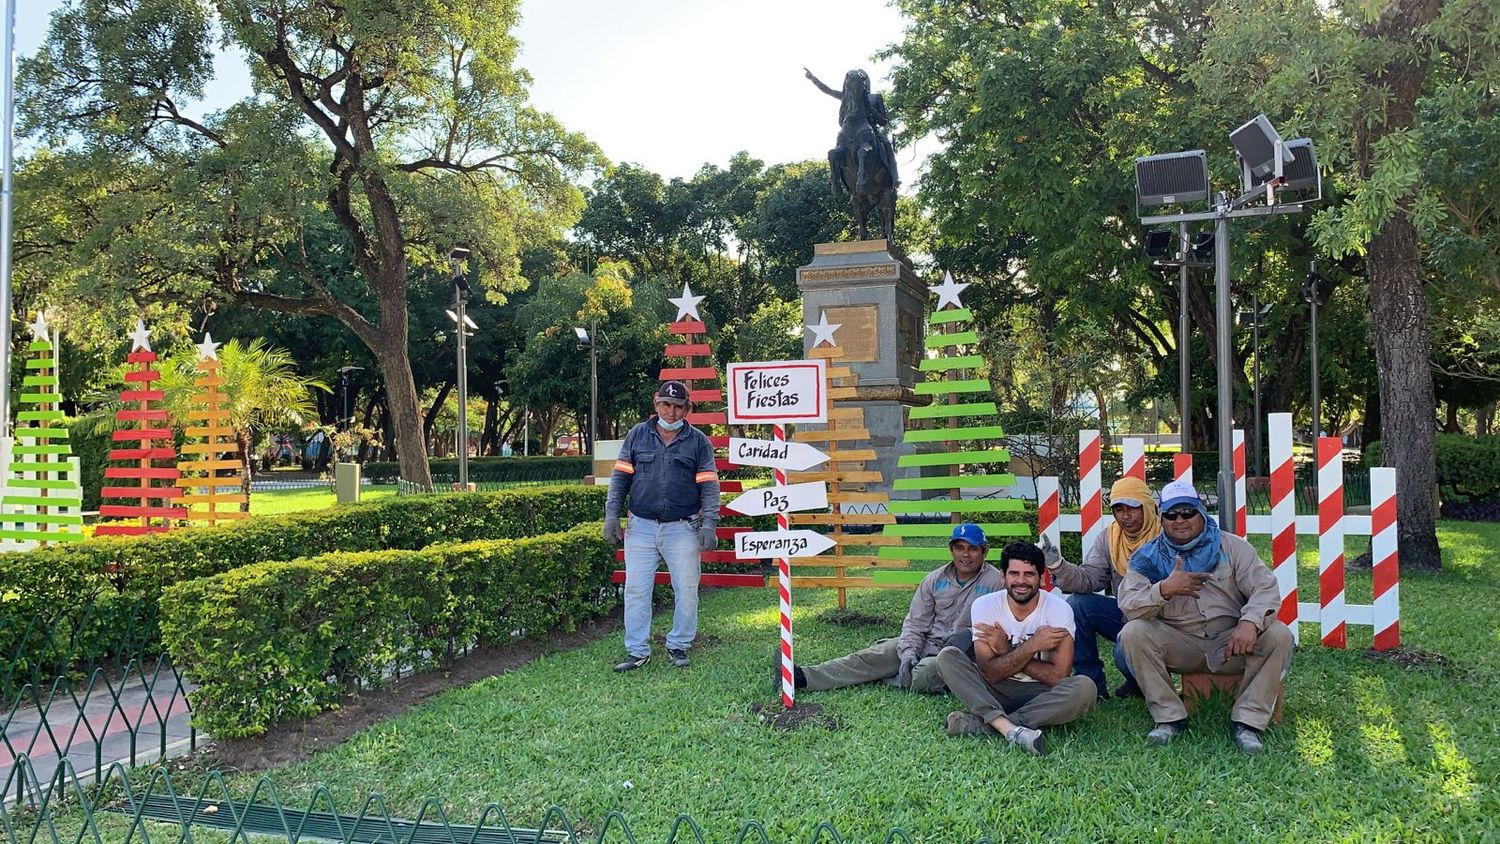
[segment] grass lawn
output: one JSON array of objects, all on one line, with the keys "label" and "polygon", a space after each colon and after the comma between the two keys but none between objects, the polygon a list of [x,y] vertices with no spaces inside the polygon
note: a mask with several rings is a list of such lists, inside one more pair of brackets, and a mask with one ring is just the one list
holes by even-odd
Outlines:
[{"label": "grass lawn", "polygon": [[[414,817],[426,797],[438,796],[453,822],[473,822],[487,802],[498,802],[515,825],[535,826],[549,805],[561,805],[580,828],[597,832],[611,810],[623,812],[639,840],[661,841],[679,813],[691,813],[710,842],[730,842],[747,819],[762,819],[772,841],[810,841],[819,821],[832,820],[845,841],[882,841],[893,826],[906,829],[914,841],[1032,840],[1321,841],[1493,840],[1500,837],[1500,616],[1500,525],[1443,523],[1446,570],[1439,576],[1408,574],[1402,582],[1404,645],[1449,657],[1451,665],[1408,668],[1364,655],[1369,629],[1352,627],[1348,651],[1318,647],[1316,628],[1307,624],[1286,690],[1286,721],[1268,732],[1266,753],[1252,760],[1232,748],[1223,707],[1199,713],[1188,734],[1168,748],[1148,747],[1142,739],[1151,722],[1141,701],[1106,701],[1080,723],[1050,732],[1048,757],[1034,760],[997,739],[945,738],[942,721],[958,702],[877,686],[803,695],[839,727],[782,732],[761,725],[749,707],[772,700],[769,669],[777,618],[774,590],[724,589],[705,594],[693,667],[678,671],[663,659],[634,674],[615,676],[609,667],[623,652],[619,635],[448,694],[298,765],[269,773],[293,806],[305,806],[316,783],[327,784],[343,811],[355,811],[369,791],[382,793],[393,815]],[[799,662],[834,657],[896,630],[910,595],[904,592],[851,592],[850,608],[888,620],[881,626],[839,627],[818,620],[835,603],[832,591],[806,590],[794,596]],[[1315,538],[1302,539],[1302,599],[1316,600]],[[1349,603],[1369,603],[1368,574],[1349,577]]]},{"label": "grass lawn", "polygon": [[[329,487],[320,485],[316,487],[255,491],[250,496],[251,511],[252,516],[273,515],[319,509],[335,506],[336,502],[335,494]],[[362,501],[370,501],[395,495],[395,486],[366,486],[362,491]]]}]

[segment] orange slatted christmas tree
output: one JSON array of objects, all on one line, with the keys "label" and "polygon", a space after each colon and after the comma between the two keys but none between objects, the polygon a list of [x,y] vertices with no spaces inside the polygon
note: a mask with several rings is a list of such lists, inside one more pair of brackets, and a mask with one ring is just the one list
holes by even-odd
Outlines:
[{"label": "orange slatted christmas tree", "polygon": [[[664,366],[659,375],[659,381],[679,380],[688,388],[693,410],[686,416],[687,423],[704,429],[716,451],[716,467],[720,474],[721,500],[731,500],[743,491],[742,481],[723,478],[724,472],[736,468],[726,457],[729,439],[720,372],[714,362],[712,346],[707,338],[707,329],[697,309],[704,297],[693,294],[688,284],[684,283],[682,296],[668,298],[677,308],[676,317],[669,327],[681,340],[665,345],[664,358],[682,360],[681,366]],[[765,587],[767,578],[761,574],[731,573],[704,573],[700,581],[701,586],[744,586]],[[759,565],[759,561],[737,560],[733,550],[717,549],[701,553],[701,562],[744,565]],[[750,529],[721,527],[717,531],[719,541],[732,540],[733,534]],[[657,584],[670,584],[669,574],[663,571],[657,573]],[[613,573],[613,582],[624,583],[625,572],[621,570]],[[618,561],[624,561],[622,548],[616,555]]]},{"label": "orange slatted christmas tree", "polygon": [[197,376],[194,381],[197,391],[190,400],[193,406],[187,413],[186,442],[181,449],[182,455],[190,455],[177,464],[182,476],[176,482],[185,492],[179,501],[186,509],[186,518],[191,522],[212,526],[221,521],[244,519],[249,515],[240,508],[247,499],[242,488],[242,464],[239,445],[229,419],[228,397],[223,390],[224,383],[217,354],[218,343],[213,342],[210,334],[205,333],[203,342],[197,345]]},{"label": "orange slatted christmas tree", "polygon": [[113,442],[131,444],[111,449],[105,471],[106,486],[101,489],[101,499],[106,502],[100,506],[101,518],[125,520],[102,523],[96,528],[95,535],[137,535],[170,530],[176,521],[186,517],[186,511],[175,503],[183,493],[176,485],[180,473],[175,464],[176,452],[166,409],[160,406],[164,395],[156,384],[161,375],[155,366],[157,358],[149,343],[149,331],[140,319],[131,333],[132,345],[126,361],[132,368],[124,375],[125,387],[121,393],[121,408],[115,415],[117,427],[113,434]]}]

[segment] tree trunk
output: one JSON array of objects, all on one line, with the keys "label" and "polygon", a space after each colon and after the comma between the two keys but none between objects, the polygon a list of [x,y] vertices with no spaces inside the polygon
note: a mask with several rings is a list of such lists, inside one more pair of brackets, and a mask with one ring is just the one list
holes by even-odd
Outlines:
[{"label": "tree trunk", "polygon": [[240,505],[240,511],[248,513],[250,509],[250,497],[252,492],[253,462],[251,431],[247,428],[235,428],[235,436],[241,456],[241,490],[245,500]]},{"label": "tree trunk", "polygon": [[446,381],[438,392],[434,401],[422,416],[422,432],[424,444],[430,442],[431,434],[437,417],[450,393],[456,385],[454,381]]},{"label": "tree trunk", "polygon": [[386,417],[387,435],[395,448],[401,479],[426,487],[431,486],[432,480],[424,446],[425,441],[422,420],[422,412],[410,364],[405,326],[405,301],[401,301],[400,332],[394,331],[389,314],[383,322],[383,340],[374,351],[384,378],[389,413]]},{"label": "tree trunk", "polygon": [[1431,354],[1427,329],[1428,309],[1422,285],[1417,232],[1404,212],[1388,221],[1370,242],[1367,260],[1380,393],[1382,462],[1397,469],[1398,550],[1401,568],[1440,569],[1440,551],[1435,530],[1438,506],[1435,460],[1435,401],[1430,365]]}]

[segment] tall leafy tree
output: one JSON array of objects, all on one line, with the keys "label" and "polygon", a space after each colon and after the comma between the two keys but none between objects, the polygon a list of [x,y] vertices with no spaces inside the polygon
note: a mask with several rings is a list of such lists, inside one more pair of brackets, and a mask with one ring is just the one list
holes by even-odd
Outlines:
[{"label": "tall leafy tree", "polygon": [[[368,347],[384,375],[390,434],[405,478],[430,483],[410,362],[409,287],[415,283],[446,284],[445,255],[451,245],[464,242],[473,250],[471,274],[496,297],[521,286],[519,254],[528,243],[553,237],[576,216],[581,198],[572,181],[596,162],[593,145],[527,103],[528,74],[515,66],[519,0],[326,0],[320,2],[169,0],[74,0],[55,15],[44,50],[22,66],[23,118],[29,132],[105,166],[125,168],[130,178],[112,216],[83,223],[93,237],[80,239],[77,257],[117,272],[98,274],[119,284],[158,284],[174,291],[209,288],[261,308],[338,319]],[[248,56],[256,92],[221,113],[194,117],[186,106],[209,81],[216,38]],[[338,237],[308,236],[313,226],[324,226]],[[169,236],[128,238],[153,227]],[[134,264],[142,277],[118,269]]]}]

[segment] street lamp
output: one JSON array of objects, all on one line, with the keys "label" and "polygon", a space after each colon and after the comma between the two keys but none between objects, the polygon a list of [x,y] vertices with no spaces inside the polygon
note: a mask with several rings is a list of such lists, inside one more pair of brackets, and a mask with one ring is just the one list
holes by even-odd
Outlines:
[{"label": "street lamp", "polygon": [[596,450],[597,434],[597,346],[600,339],[597,320],[592,320],[589,329],[577,326],[573,327],[578,340],[578,349],[589,349],[590,369],[590,418],[589,422],[590,454],[594,454]]},{"label": "street lamp", "polygon": [[1331,291],[1331,286],[1326,278],[1318,274],[1316,260],[1309,263],[1309,270],[1301,289],[1301,297],[1309,304],[1310,330],[1310,361],[1312,436],[1314,440],[1321,435],[1321,405],[1318,327],[1318,309]]},{"label": "street lamp", "polygon": [[1253,436],[1252,446],[1254,451],[1253,469],[1256,477],[1263,477],[1261,391],[1260,348],[1260,326],[1262,318],[1269,313],[1271,305],[1260,305],[1257,291],[1252,291],[1252,301],[1251,310],[1240,312],[1241,324],[1248,322],[1252,327],[1252,360],[1254,405]]},{"label": "street lamp", "polygon": [[1178,229],[1178,251],[1172,259],[1166,259],[1171,251],[1171,229],[1155,229],[1147,232],[1143,253],[1161,267],[1179,267],[1178,294],[1179,306],[1176,339],[1179,356],[1179,432],[1181,453],[1191,452],[1190,419],[1190,380],[1191,358],[1188,305],[1188,287],[1191,268],[1212,266],[1207,259],[1212,249],[1213,235],[1202,232],[1190,240],[1188,224],[1182,221]]},{"label": "street lamp", "polygon": [[[1213,194],[1211,210],[1139,217],[1147,225],[1212,221],[1215,274],[1215,314],[1218,396],[1216,416],[1219,445],[1218,504],[1220,527],[1234,533],[1237,526],[1233,456],[1233,423],[1232,310],[1229,279],[1230,265],[1229,220],[1286,213],[1300,213],[1303,201],[1318,199],[1306,183],[1307,169],[1320,186],[1311,141],[1302,138],[1295,142],[1303,152],[1303,172],[1298,172],[1296,157],[1264,115],[1258,115],[1230,133],[1229,138],[1236,151],[1241,177],[1241,193],[1236,197],[1223,190]],[[1135,166],[1137,207],[1181,204],[1202,201],[1210,190],[1205,153],[1196,151],[1138,158]],[[1277,193],[1284,187],[1294,196],[1308,196],[1289,203]],[[1290,185],[1287,171],[1290,164],[1294,175],[1303,177],[1297,186]],[[1264,207],[1246,207],[1262,197],[1266,201]]]},{"label": "street lamp", "polygon": [[352,427],[352,419],[349,404],[349,392],[351,373],[355,371],[362,371],[365,367],[346,365],[337,370],[340,377],[343,399],[343,412],[341,422],[346,430]]},{"label": "street lamp", "polygon": [[465,311],[470,292],[467,276],[467,261],[469,249],[455,246],[449,254],[451,280],[454,291],[454,312],[449,312],[457,327],[457,352],[458,428],[456,435],[459,472],[459,490],[468,491],[467,394],[467,357],[466,338],[469,333],[468,328],[476,326],[467,317]]}]

